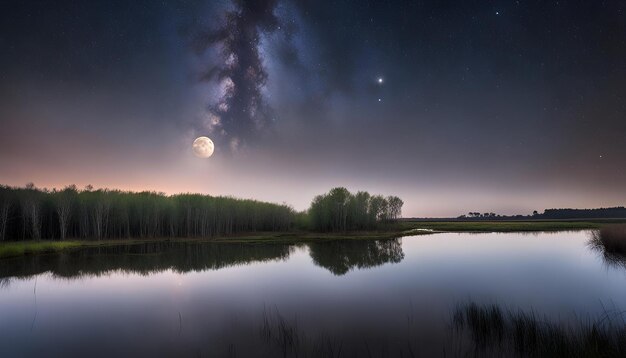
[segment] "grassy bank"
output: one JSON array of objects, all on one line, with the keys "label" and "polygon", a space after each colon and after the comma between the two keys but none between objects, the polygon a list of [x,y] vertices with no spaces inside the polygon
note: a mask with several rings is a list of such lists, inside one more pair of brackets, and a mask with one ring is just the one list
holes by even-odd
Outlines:
[{"label": "grassy bank", "polygon": [[256,233],[214,238],[167,238],[133,239],[99,240],[47,241],[30,241],[0,242],[0,259],[28,255],[53,253],[73,249],[103,246],[132,245],[151,242],[173,241],[182,242],[240,243],[276,243],[284,244],[304,242],[313,242],[327,240],[365,240],[388,239],[411,235],[425,234],[429,232],[419,231],[393,231],[355,232],[343,234],[331,233],[320,233],[302,232]]},{"label": "grassy bank", "polygon": [[55,253],[67,250],[92,247],[116,246],[123,245],[132,245],[144,243],[175,240],[179,242],[190,241],[211,241],[204,239],[189,239],[183,238],[179,239],[161,238],[153,238],[151,239],[138,239],[116,240],[103,240],[99,241],[93,240],[52,241],[47,241],[43,240],[37,241],[27,241],[5,242],[0,243],[0,259],[27,255]]},{"label": "grassy bank", "polygon": [[0,259],[33,254],[50,253],[83,247],[89,247],[109,245],[130,245],[148,242],[175,240],[175,241],[229,243],[283,243],[310,242],[322,240],[363,240],[396,238],[400,237],[427,234],[435,232],[522,232],[579,230],[600,228],[603,224],[598,222],[586,221],[519,221],[475,222],[459,221],[443,222],[403,221],[383,231],[369,231],[342,233],[317,233],[306,231],[266,233],[251,233],[232,236],[202,239],[194,238],[168,238],[104,240],[96,241],[91,240],[55,241],[28,241],[6,242],[0,243]]},{"label": "grassy bank", "polygon": [[83,242],[75,241],[52,242],[48,241],[25,241],[23,242],[8,242],[0,243],[0,258],[14,257],[32,254],[49,253],[80,247],[85,244]]},{"label": "grassy bank", "polygon": [[560,231],[575,230],[596,229],[600,228],[603,224],[599,222],[589,221],[544,221],[538,220],[536,221],[460,221],[438,222],[416,221],[404,221],[398,224],[401,230],[420,229],[427,229],[435,231],[452,232],[521,232],[544,231]]}]

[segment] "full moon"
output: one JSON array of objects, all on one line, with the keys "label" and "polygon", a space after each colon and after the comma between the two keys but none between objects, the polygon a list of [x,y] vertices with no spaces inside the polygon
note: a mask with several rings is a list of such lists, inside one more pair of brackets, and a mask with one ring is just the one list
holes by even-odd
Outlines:
[{"label": "full moon", "polygon": [[195,139],[192,146],[195,155],[200,158],[207,158],[211,157],[214,151],[214,144],[210,138],[202,136]]}]

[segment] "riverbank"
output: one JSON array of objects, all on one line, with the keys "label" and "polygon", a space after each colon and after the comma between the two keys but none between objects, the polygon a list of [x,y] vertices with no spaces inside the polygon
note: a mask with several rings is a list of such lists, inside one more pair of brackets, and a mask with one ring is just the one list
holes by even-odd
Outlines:
[{"label": "riverbank", "polygon": [[162,238],[140,239],[123,239],[94,241],[89,240],[53,241],[10,241],[0,243],[0,259],[28,255],[52,253],[84,247],[90,247],[139,244],[149,242],[173,241],[184,242],[243,243],[282,243],[309,242],[323,240],[363,240],[386,239],[443,232],[473,232],[477,233],[498,232],[524,232],[580,230],[597,229],[601,227],[602,222],[586,221],[544,221],[486,222],[464,222],[458,221],[446,222],[402,221],[384,231],[372,231],[341,233],[317,233],[305,231],[252,233],[224,237],[210,238]]},{"label": "riverbank", "polygon": [[222,243],[277,244],[302,243],[333,240],[366,240],[387,239],[431,233],[427,231],[415,230],[397,231],[366,232],[361,232],[342,234],[328,233],[292,232],[266,233],[258,233],[212,238],[163,238],[102,240],[98,241],[92,240],[48,241],[12,241],[0,243],[0,259],[39,254],[47,254],[76,249],[85,248],[127,245],[133,245],[145,243],[164,242],[199,242]]}]

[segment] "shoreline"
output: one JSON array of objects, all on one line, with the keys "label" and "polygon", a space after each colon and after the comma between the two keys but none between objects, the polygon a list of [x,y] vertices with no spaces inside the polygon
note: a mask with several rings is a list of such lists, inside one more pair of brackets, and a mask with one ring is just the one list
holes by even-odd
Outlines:
[{"label": "shoreline", "polygon": [[175,238],[163,237],[155,238],[109,239],[96,241],[88,240],[77,240],[55,241],[48,240],[32,241],[10,241],[0,242],[0,260],[32,255],[57,253],[62,251],[106,246],[131,245],[160,242],[234,243],[267,244],[286,243],[295,243],[328,240],[371,240],[390,239],[411,236],[450,232],[461,233],[475,233],[559,231],[585,230],[598,229],[604,223],[589,221],[551,221],[523,221],[470,222],[464,221],[437,222],[403,221],[398,223],[388,230],[384,231],[370,231],[339,233],[319,233],[307,231],[273,232],[249,233],[231,236],[225,236],[210,238],[191,238],[179,237]]},{"label": "shoreline", "polygon": [[217,237],[213,238],[188,238],[182,237],[168,238],[117,239],[97,240],[74,240],[58,241],[46,240],[10,241],[0,242],[0,260],[9,259],[25,256],[57,253],[65,251],[86,248],[133,245],[151,243],[174,242],[185,243],[246,244],[293,244],[320,241],[345,240],[372,240],[389,239],[434,233],[425,231],[417,232],[412,231],[404,232],[395,231],[383,232],[366,232],[339,234],[335,233],[316,233],[295,231],[293,232],[282,232],[276,233],[270,232]]}]

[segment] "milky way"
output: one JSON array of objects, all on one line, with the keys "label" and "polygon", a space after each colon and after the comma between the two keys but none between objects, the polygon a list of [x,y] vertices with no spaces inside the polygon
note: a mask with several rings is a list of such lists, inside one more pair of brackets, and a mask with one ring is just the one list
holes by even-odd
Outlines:
[{"label": "milky way", "polygon": [[[290,203],[300,210],[307,208],[312,197],[336,185],[403,197],[407,216],[455,216],[471,211],[527,214],[550,207],[584,207],[617,206],[626,204],[626,1],[476,1],[234,0],[36,1],[0,0],[0,169],[0,184],[20,185],[32,181],[41,186],[87,185],[174,192],[193,191]],[[198,136],[208,136],[215,142],[215,156],[203,161],[193,157],[190,143]]]},{"label": "milky way", "polygon": [[268,78],[259,49],[262,35],[280,30],[279,21],[274,12],[277,4],[275,0],[252,1],[235,0],[233,9],[226,13],[224,24],[216,30],[204,32],[198,36],[195,42],[196,49],[200,54],[210,48],[217,48],[220,53],[220,63],[209,67],[202,76],[202,80],[216,83],[220,88],[220,98],[210,100],[208,110],[211,118],[209,122],[210,130],[228,140],[232,150],[242,143],[252,139],[257,132],[268,128],[272,120],[272,110],[263,98],[262,90]]}]

